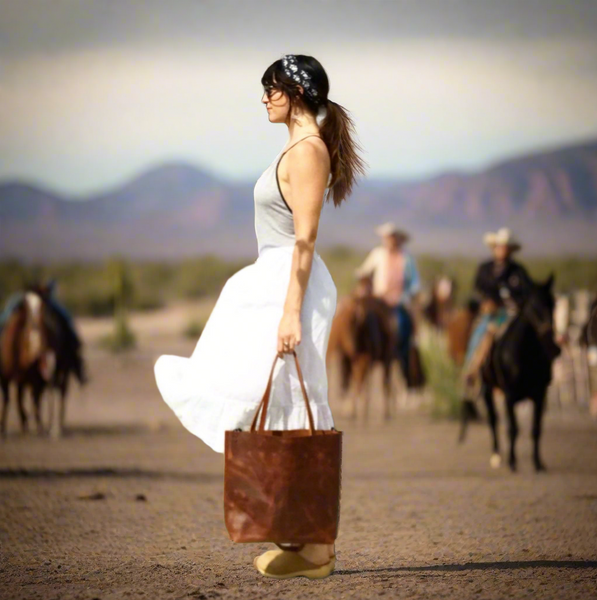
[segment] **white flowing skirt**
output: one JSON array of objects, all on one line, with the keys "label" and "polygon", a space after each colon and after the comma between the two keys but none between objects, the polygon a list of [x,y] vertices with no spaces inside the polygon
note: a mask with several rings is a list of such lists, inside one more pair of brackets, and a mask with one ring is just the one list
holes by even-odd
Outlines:
[{"label": "white flowing skirt", "polygon": [[[217,452],[224,452],[225,431],[249,427],[264,392],[271,367],[277,351],[277,334],[290,279],[293,246],[264,248],[254,263],[240,270],[227,280],[190,358],[170,355],[160,355],[154,367],[157,385],[163,398],[186,428]],[[332,321],[335,312],[337,295],[333,280],[322,258],[315,251],[310,276],[301,311],[302,340],[296,349],[317,429],[331,429],[334,424],[328,401],[328,386],[325,359]],[[284,354],[276,363],[266,424],[266,428],[272,430],[304,429],[308,427],[306,410],[292,354]]]}]

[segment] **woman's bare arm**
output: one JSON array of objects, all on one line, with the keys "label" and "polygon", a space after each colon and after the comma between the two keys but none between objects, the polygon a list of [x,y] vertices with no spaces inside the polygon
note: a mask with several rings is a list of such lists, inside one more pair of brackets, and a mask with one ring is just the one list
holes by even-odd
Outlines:
[{"label": "woman's bare arm", "polygon": [[[295,146],[288,154],[286,168],[286,180],[290,189],[287,201],[293,212],[295,233],[296,240],[292,260],[290,280],[278,337],[278,352],[290,351],[301,342],[300,314],[311,270],[323,200],[330,170],[328,153],[323,144],[306,141]],[[282,346],[285,340],[289,342],[287,347]]]}]

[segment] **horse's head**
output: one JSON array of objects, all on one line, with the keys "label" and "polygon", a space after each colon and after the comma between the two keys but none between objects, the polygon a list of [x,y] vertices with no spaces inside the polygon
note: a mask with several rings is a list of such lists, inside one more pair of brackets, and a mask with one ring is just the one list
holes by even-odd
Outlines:
[{"label": "horse's head", "polygon": [[44,317],[44,309],[48,298],[52,292],[52,282],[46,283],[35,282],[28,284],[25,288],[24,293],[23,312],[24,310],[23,335],[26,340],[27,356],[27,361],[34,361],[46,351],[46,347],[48,343],[47,329]]},{"label": "horse's head", "polygon": [[455,281],[450,277],[446,275],[441,275],[436,281],[434,286],[433,295],[437,302],[441,304],[447,303],[452,301],[455,295],[456,287]]},{"label": "horse's head", "polygon": [[25,294],[30,293],[37,295],[41,300],[47,299],[52,293],[53,288],[55,284],[55,280],[51,280],[44,283],[36,281],[30,283],[26,285],[24,290]]},{"label": "horse's head", "polygon": [[542,346],[550,360],[554,360],[559,355],[561,351],[555,341],[554,320],[555,297],[553,292],[554,276],[553,273],[545,283],[533,283],[532,288],[527,299],[522,308],[521,316],[528,321],[534,330]]}]

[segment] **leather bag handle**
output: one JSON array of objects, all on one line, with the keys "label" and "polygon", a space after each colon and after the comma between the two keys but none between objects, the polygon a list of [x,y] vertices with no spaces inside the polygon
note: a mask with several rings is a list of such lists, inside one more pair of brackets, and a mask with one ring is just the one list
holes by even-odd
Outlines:
[{"label": "leather bag handle", "polygon": [[[265,424],[266,416],[269,405],[274,369],[279,355],[276,353],[270,372],[267,385],[261,401],[255,413],[251,426],[250,431],[255,433],[260,410],[261,415],[258,432],[263,432],[265,429]],[[299,380],[303,397],[307,411],[311,435],[315,435],[315,430],[314,421],[306,390],[304,383],[303,376],[296,352],[292,350]]]}]

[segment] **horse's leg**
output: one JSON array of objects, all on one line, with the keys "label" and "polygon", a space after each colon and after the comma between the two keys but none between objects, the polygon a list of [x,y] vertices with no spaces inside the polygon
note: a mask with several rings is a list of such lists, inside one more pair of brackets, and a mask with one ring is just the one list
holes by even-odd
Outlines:
[{"label": "horse's leg", "polygon": [[340,363],[340,374],[341,392],[344,397],[350,391],[350,385],[352,378],[352,362],[351,358],[344,353],[342,353],[339,363]]},{"label": "horse's leg", "polygon": [[491,429],[493,446],[492,451],[492,455],[490,461],[490,465],[494,468],[499,467],[501,462],[499,447],[498,431],[497,430],[498,419],[495,406],[493,390],[490,384],[486,384],[484,387],[484,398],[487,410],[489,424]]},{"label": "horse's leg", "polygon": [[507,411],[509,425],[508,429],[510,442],[509,465],[511,471],[516,471],[517,465],[515,450],[516,439],[518,434],[518,426],[515,413],[514,401],[511,396],[507,395],[505,397],[505,403]]},{"label": "horse's leg", "polygon": [[355,371],[357,386],[356,385],[357,393],[355,397],[357,403],[359,398],[363,398],[364,408],[364,419],[366,422],[368,418],[369,398],[367,382],[367,374],[369,366],[370,366],[369,357],[361,355],[357,361]]},{"label": "horse's leg", "polygon": [[64,430],[65,417],[66,403],[66,398],[68,390],[68,385],[69,381],[68,374],[65,374],[60,386],[60,403],[59,426],[59,436],[61,437]]},{"label": "horse's leg", "polygon": [[[353,385],[352,395],[353,407],[351,418],[355,419],[357,418],[358,402],[363,390],[363,385],[366,375],[368,359],[365,355],[359,355],[354,361],[352,365]],[[367,411],[367,407],[365,407],[365,411]]]},{"label": "horse's leg", "polygon": [[347,384],[349,400],[352,406],[350,414],[350,418],[353,420],[357,420],[358,410],[358,403],[359,387],[357,381],[358,378],[357,359],[353,358],[350,362],[350,367],[349,371],[350,375]]},{"label": "horse's leg", "polygon": [[[43,422],[41,414],[41,401],[43,389],[43,385],[38,382],[34,382],[32,389],[32,394],[34,403],[35,415],[37,427],[37,433],[41,436],[44,432]],[[50,421],[49,427],[51,428],[52,424]]]},{"label": "horse's leg", "polygon": [[533,457],[535,469],[537,472],[545,470],[545,466],[540,457],[540,452],[539,448],[540,442],[542,421],[545,402],[545,394],[541,397],[533,400],[534,409],[532,434],[533,440]]},{"label": "horse's leg", "polygon": [[2,380],[0,383],[2,394],[2,403],[3,401],[0,429],[0,434],[3,438],[6,436],[7,420],[9,400],[9,386],[7,381]]},{"label": "horse's leg", "polygon": [[361,392],[363,400],[364,409],[363,414],[363,419],[366,424],[369,418],[370,398],[370,373],[373,365],[370,361],[363,369],[363,373],[361,387]]},{"label": "horse's leg", "polygon": [[383,366],[383,388],[385,407],[384,417],[387,421],[391,419],[391,403],[392,399],[391,394],[391,389],[392,363],[391,358],[384,361]]},{"label": "horse's leg", "polygon": [[28,433],[28,425],[26,412],[25,412],[23,403],[24,387],[23,383],[17,383],[17,405],[20,419],[21,423],[21,427],[22,433]]}]

